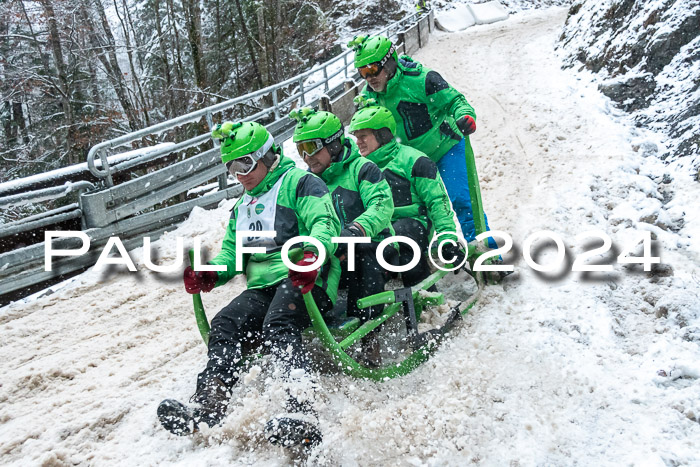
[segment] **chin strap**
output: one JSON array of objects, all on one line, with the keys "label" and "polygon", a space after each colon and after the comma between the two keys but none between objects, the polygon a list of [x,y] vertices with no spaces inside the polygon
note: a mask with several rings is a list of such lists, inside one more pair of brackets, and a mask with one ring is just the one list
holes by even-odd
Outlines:
[{"label": "chin strap", "polygon": [[331,157],[331,161],[334,163],[340,162],[345,159],[345,157],[351,150],[351,145],[348,139],[349,138],[345,138],[341,146],[340,150],[336,155]]},{"label": "chin strap", "polygon": [[276,154],[275,160],[268,170],[268,173],[274,171],[277,167],[279,164],[281,159],[279,154]]}]

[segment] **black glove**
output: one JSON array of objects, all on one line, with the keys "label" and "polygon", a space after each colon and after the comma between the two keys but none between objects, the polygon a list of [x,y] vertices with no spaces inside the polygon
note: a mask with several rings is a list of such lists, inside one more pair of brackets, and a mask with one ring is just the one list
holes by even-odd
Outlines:
[{"label": "black glove", "polygon": [[343,229],[341,231],[339,236],[344,237],[360,237],[365,235],[359,226],[355,223],[351,223]]},{"label": "black glove", "polygon": [[466,136],[470,135],[476,131],[476,124],[474,118],[468,115],[460,118],[455,121],[460,131]]},{"label": "black glove", "polygon": [[443,246],[442,251],[442,257],[447,261],[453,260],[448,264],[454,265],[455,268],[454,273],[457,274],[459,270],[458,265],[462,267],[467,264],[461,265],[465,260],[466,254],[459,245],[455,245],[450,243],[448,243]]},{"label": "black glove", "polygon": [[[361,237],[365,235],[365,234],[361,229],[358,224],[353,222],[342,229],[339,235],[341,237]],[[347,243],[339,243],[335,255],[336,257],[341,258],[347,255]]]}]

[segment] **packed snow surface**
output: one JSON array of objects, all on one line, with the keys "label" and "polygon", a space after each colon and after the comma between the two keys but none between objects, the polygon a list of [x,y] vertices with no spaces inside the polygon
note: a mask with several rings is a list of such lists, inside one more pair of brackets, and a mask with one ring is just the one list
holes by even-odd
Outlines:
[{"label": "packed snow surface", "polygon": [[[486,287],[481,301],[431,359],[409,375],[380,384],[329,373],[319,375],[317,403],[325,441],[307,457],[270,446],[261,435],[265,421],[280,411],[284,392],[263,366],[254,366],[234,391],[230,412],[223,425],[189,438],[173,437],[159,426],[155,410],[162,398],[188,399],[194,390],[196,375],[206,363],[206,353],[195,325],[190,297],[183,290],[180,273],[156,274],[144,269],[141,249],[131,252],[141,272],[129,273],[121,266],[109,271],[90,270],[50,295],[0,308],[0,462],[4,465],[283,465],[307,462],[316,465],[687,465],[700,463],[700,334],[698,185],[653,158],[644,159],[638,149],[654,135],[641,134],[598,93],[588,77],[561,70],[561,58],[552,53],[567,13],[559,8],[516,15],[504,22],[475,27],[458,34],[437,34],[414,58],[439,70],[476,108],[478,129],[473,139],[486,211],[492,228],[510,233],[518,251],[529,234],[548,229],[563,237],[571,261],[587,244],[575,237],[586,230],[600,229],[612,237],[616,253],[605,258],[611,264],[637,231],[652,231],[663,266],[653,274],[615,264],[614,273],[572,273],[570,260],[559,274],[537,273],[523,262],[520,252],[504,256],[518,271],[501,285]],[[187,248],[197,235],[211,255],[217,252],[227,224],[232,200],[211,211],[196,208],[186,222],[154,244],[158,264],[170,264],[176,256],[176,236],[184,237]],[[202,297],[210,318],[245,287],[238,279]],[[535,257],[544,264],[555,256],[548,246]]]}]

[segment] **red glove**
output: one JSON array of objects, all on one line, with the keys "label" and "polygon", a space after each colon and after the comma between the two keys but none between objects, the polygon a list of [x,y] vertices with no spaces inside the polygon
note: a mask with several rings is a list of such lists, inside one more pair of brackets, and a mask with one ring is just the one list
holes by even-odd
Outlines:
[{"label": "red glove", "polygon": [[[295,287],[301,287],[302,294],[308,293],[314,286],[320,266],[313,270],[305,272],[300,272],[289,269],[289,276],[292,282]],[[303,259],[295,263],[296,265],[303,266],[307,266],[317,261],[317,254],[308,251],[304,253]]]},{"label": "red glove", "polygon": [[218,278],[217,272],[213,271],[200,271],[196,272],[189,266],[185,269],[183,277],[186,291],[191,294],[196,294],[202,292],[209,292],[214,288]]},{"label": "red glove", "polygon": [[470,135],[476,131],[476,124],[474,118],[468,115],[459,118],[456,123],[460,131],[466,136]]}]

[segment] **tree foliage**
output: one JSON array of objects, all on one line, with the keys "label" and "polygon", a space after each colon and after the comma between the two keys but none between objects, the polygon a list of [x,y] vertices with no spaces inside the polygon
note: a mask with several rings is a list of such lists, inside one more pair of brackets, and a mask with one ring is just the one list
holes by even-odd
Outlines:
[{"label": "tree foliage", "polygon": [[0,182],[84,161],[90,147],[99,142],[260,88],[291,77],[327,56],[337,39],[318,3],[299,0],[0,0]]}]

